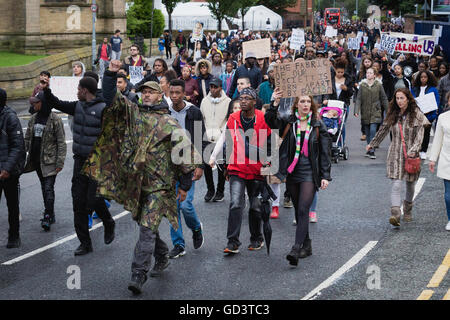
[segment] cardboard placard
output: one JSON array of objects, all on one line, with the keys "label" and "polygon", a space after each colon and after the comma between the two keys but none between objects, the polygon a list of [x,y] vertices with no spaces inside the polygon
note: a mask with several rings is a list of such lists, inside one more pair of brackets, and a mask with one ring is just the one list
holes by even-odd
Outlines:
[{"label": "cardboard placard", "polygon": [[143,66],[129,66],[129,68],[130,82],[134,85],[142,80],[144,77],[142,74],[143,70],[144,72]]},{"label": "cardboard placard", "polygon": [[326,27],[325,36],[330,38],[337,37],[337,29],[335,29],[331,26],[328,26]]},{"label": "cardboard placard", "polygon": [[389,54],[391,55],[394,54],[395,49],[397,42],[398,39],[396,37],[392,37],[387,34],[382,34],[380,45],[380,49],[384,50]]},{"label": "cardboard placard", "polygon": [[79,82],[81,79],[81,77],[65,76],[52,76],[50,80],[50,88],[54,96],[55,96],[62,101],[78,101],[77,95]]},{"label": "cardboard placard", "polygon": [[331,67],[331,62],[327,59],[314,59],[316,60],[300,61],[284,64],[278,64],[274,66],[275,86],[279,88],[283,91],[283,98],[295,97],[309,95],[313,96],[333,93],[332,92]]},{"label": "cardboard placard", "polygon": [[296,50],[301,50],[301,47],[305,45],[305,37],[304,30],[302,29],[293,29],[292,31],[292,35],[290,41],[290,48]]},{"label": "cardboard placard", "polygon": [[255,54],[257,59],[265,58],[270,57],[271,53],[271,40],[270,38],[266,38],[260,40],[246,41],[242,43],[243,54],[243,58],[245,59],[247,52],[251,52]]},{"label": "cardboard placard", "polygon": [[424,114],[437,110],[438,108],[434,92],[432,92],[415,98],[417,104],[420,109]]}]

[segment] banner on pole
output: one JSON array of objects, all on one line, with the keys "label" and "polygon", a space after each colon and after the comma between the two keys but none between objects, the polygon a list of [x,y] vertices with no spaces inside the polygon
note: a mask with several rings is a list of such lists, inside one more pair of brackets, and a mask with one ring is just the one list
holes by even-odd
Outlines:
[{"label": "banner on pole", "polygon": [[300,51],[302,46],[306,45],[305,44],[305,37],[304,30],[302,29],[293,29],[292,32],[292,34],[290,42],[290,48],[296,50]]},{"label": "banner on pole", "polygon": [[438,40],[435,36],[411,34],[399,33],[389,32],[391,33],[382,33],[382,34],[387,34],[391,37],[397,38],[397,42],[395,48],[395,52],[408,53],[429,56],[433,55],[435,46],[438,44]]}]

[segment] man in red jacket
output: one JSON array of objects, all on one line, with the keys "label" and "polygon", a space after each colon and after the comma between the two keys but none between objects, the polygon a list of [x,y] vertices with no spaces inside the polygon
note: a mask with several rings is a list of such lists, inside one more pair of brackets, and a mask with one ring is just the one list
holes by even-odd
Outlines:
[{"label": "man in red jacket", "polygon": [[232,152],[231,156],[227,156],[227,168],[225,174],[226,178],[230,183],[230,191],[231,197],[229,213],[227,235],[228,243],[223,252],[229,254],[235,254],[239,252],[240,243],[239,238],[243,210],[245,206],[245,188],[249,197],[250,208],[249,213],[250,244],[248,250],[260,250],[264,245],[263,236],[261,230],[261,214],[262,210],[261,199],[257,197],[262,193],[266,183],[261,173],[262,162],[264,157],[260,150],[270,150],[270,137],[271,131],[265,121],[263,112],[259,110],[255,109],[256,99],[256,91],[252,88],[246,88],[241,91],[239,99],[240,101],[241,111],[233,113],[229,118],[227,124],[226,139],[227,149],[232,145]]}]

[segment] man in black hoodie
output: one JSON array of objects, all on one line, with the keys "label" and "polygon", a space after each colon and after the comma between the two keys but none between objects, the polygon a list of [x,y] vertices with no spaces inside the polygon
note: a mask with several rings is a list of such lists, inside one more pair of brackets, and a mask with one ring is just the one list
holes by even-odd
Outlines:
[{"label": "man in black hoodie", "polygon": [[102,95],[98,92],[96,79],[90,76],[86,76],[80,80],[77,94],[79,101],[68,102],[66,101],[61,101],[51,93],[48,82],[44,81],[42,88],[44,91],[46,100],[50,106],[61,111],[74,116],[73,135],[73,143],[74,165],[72,184],[72,192],[75,228],[77,236],[81,243],[74,253],[76,256],[83,255],[93,251],[92,246],[91,239],[89,235],[89,216],[94,210],[103,222],[105,228],[104,237],[105,244],[110,244],[114,239],[115,222],[112,218],[103,198],[96,196],[97,184],[92,180],[81,174],[81,170],[97,139],[101,132],[102,125],[101,121],[103,111],[106,106]]},{"label": "man in black hoodie", "polygon": [[23,170],[25,159],[25,148],[22,127],[15,111],[7,106],[6,107],[7,95],[6,90],[0,89],[0,200],[3,190],[7,200],[9,228],[7,248],[18,248],[21,244],[19,233],[19,177]]}]

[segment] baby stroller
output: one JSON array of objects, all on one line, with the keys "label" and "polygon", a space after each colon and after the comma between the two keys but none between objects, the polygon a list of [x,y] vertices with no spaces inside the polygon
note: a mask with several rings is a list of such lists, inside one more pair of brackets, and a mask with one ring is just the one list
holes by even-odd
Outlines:
[{"label": "baby stroller", "polygon": [[329,100],[328,105],[321,108],[320,111],[320,116],[323,121],[327,127],[329,133],[332,139],[331,153],[331,157],[333,162],[338,163],[341,156],[344,160],[348,160],[349,156],[349,150],[344,141],[343,135],[343,131],[345,127],[345,120],[347,116],[347,109],[343,101],[336,100]]}]

